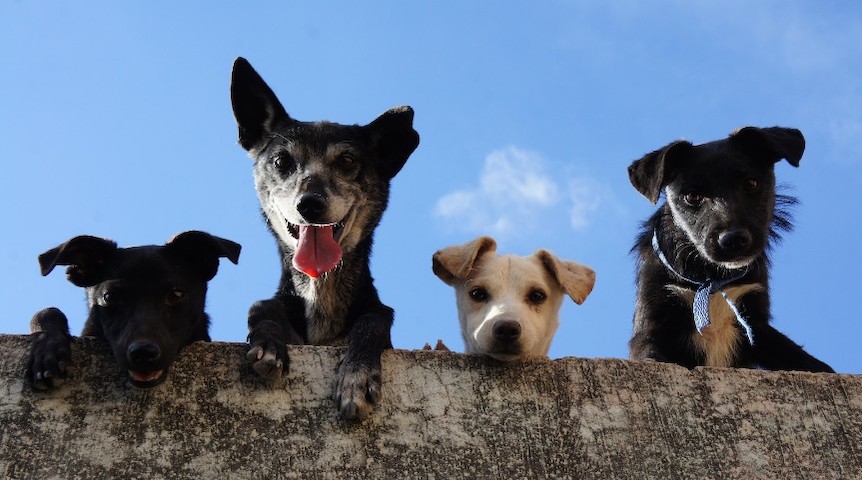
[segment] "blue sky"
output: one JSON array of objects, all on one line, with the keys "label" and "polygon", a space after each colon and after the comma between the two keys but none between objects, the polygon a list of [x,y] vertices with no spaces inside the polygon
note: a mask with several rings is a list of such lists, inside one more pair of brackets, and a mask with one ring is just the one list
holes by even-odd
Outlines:
[{"label": "blue sky", "polygon": [[597,288],[582,306],[566,302],[550,356],[626,357],[634,299],[634,259],[628,253],[639,224],[654,208],[630,186],[625,167],[644,154],[682,137],[697,143],[722,138],[739,126],[786,126],[802,129],[808,145],[799,170],[779,162],[775,174],[802,201],[795,211],[796,229],[775,249],[772,288],[774,325],[841,373],[861,373],[858,240],[862,224],[862,81],[862,5],[850,2],[707,1],[532,2],[40,2],[0,2],[0,144],[3,166],[0,188],[3,227],[0,269],[2,273],[0,333],[27,333],[31,314],[52,304],[69,315],[73,333],[79,333],[87,312],[82,292],[65,280],[62,270],[41,278],[36,256],[79,233],[110,237],[121,245],[160,244],[177,232],[198,228],[243,244],[239,266],[225,262],[211,283],[208,304],[214,340],[245,341],[247,307],[274,292],[279,274],[276,247],[260,216],[249,159],[238,144],[229,98],[230,69],[235,56],[245,56],[269,83],[293,118],[366,124],[394,105],[411,104],[422,143],[393,182],[391,204],[376,235],[372,269],[383,301],[396,309],[393,344],[409,350],[440,338],[455,350],[462,350],[452,290],[431,273],[433,251],[486,234],[496,237],[501,252],[528,254],[541,247],[595,268]]}]

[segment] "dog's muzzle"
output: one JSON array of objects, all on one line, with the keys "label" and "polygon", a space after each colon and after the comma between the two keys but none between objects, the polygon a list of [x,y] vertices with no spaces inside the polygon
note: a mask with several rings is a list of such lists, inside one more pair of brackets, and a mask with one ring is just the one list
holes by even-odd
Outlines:
[{"label": "dog's muzzle", "polygon": [[161,359],[162,353],[160,347],[156,344],[151,342],[137,341],[130,344],[127,349],[128,369],[128,374],[131,384],[137,388],[151,388],[163,382],[167,377],[167,369],[158,368],[155,364]]}]

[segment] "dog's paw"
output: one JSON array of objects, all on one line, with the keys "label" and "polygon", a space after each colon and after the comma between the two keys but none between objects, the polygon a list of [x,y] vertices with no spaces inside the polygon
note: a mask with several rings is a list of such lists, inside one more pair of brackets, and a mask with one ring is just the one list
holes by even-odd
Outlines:
[{"label": "dog's paw", "polygon": [[343,362],[339,368],[338,377],[338,383],[336,389],[336,399],[341,417],[347,420],[362,420],[370,414],[374,406],[379,402],[381,395],[382,377],[380,367],[372,367],[365,365],[347,362]]},{"label": "dog's paw", "polygon": [[71,358],[71,339],[67,336],[62,334],[42,332],[33,333],[33,341],[25,375],[35,390],[46,390],[60,386],[64,383],[73,364]]},{"label": "dog's paw", "polygon": [[252,367],[256,373],[267,381],[274,382],[278,380],[289,371],[289,360],[285,345],[272,341],[267,342],[257,342],[251,345],[246,357],[249,362],[252,362]]}]

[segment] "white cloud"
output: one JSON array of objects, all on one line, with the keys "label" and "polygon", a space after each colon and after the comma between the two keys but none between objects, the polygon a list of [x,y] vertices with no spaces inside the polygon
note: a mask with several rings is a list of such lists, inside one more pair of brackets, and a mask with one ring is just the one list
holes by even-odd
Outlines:
[{"label": "white cloud", "polygon": [[514,147],[504,150],[496,151],[487,156],[480,181],[480,191],[496,202],[502,204],[508,203],[541,206],[551,206],[558,200],[558,190],[556,184],[544,174],[544,163],[540,156]]},{"label": "white cloud", "polygon": [[539,154],[514,147],[492,152],[486,156],[476,187],[452,192],[439,198],[433,214],[448,224],[451,228],[476,234],[502,235],[511,234],[530,234],[554,217],[568,218],[571,229],[579,230],[589,227],[591,218],[610,197],[609,188],[596,180],[585,177],[570,178],[561,173],[550,174],[545,161]]},{"label": "white cloud", "polygon": [[568,191],[571,203],[570,214],[570,223],[573,229],[578,230],[588,227],[590,218],[599,208],[603,202],[609,200],[609,191],[606,186],[590,178],[581,177],[570,180]]}]

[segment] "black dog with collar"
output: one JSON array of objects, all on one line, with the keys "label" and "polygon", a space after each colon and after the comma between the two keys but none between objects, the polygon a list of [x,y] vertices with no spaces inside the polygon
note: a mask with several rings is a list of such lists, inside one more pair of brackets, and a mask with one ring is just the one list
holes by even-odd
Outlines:
[{"label": "black dog with collar", "polygon": [[772,370],[834,371],[828,365],[816,359],[770,325],[769,268],[768,253],[771,243],[779,239],[779,233],[792,227],[786,207],[794,203],[796,199],[776,194],[774,165],[783,158],[797,168],[806,144],[803,135],[797,129],[745,127],[725,139],[698,145],[685,141],[674,142],[635,161],[628,170],[633,187],[655,204],[664,188],[666,200],[645,224],[632,251],[638,254],[637,296],[633,336],[629,343],[632,358],[676,363],[691,368],[701,365],[728,367],[757,367]]}]

